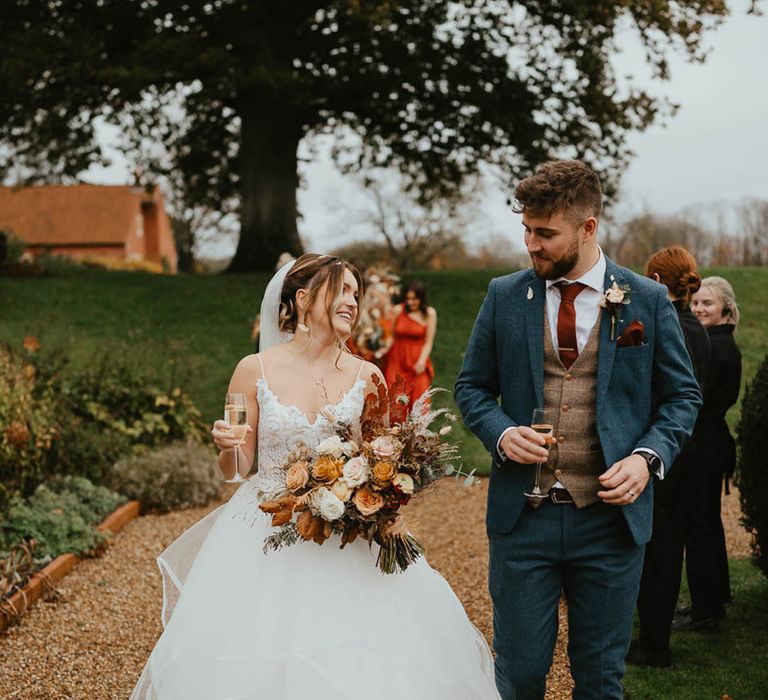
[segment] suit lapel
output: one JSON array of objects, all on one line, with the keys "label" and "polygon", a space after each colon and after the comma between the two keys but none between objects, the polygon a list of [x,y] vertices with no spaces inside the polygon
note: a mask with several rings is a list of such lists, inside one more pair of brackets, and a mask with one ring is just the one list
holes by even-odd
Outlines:
[{"label": "suit lapel", "polygon": [[546,288],[544,281],[540,279],[531,270],[530,279],[525,291],[526,297],[524,302],[526,311],[526,333],[528,342],[529,360],[531,371],[531,376],[536,396],[537,406],[543,406],[544,338],[544,315]]},{"label": "suit lapel", "polygon": [[[622,312],[617,320],[615,331],[615,338],[611,341],[611,314],[606,310],[601,308],[600,321],[600,329],[598,359],[596,410],[599,415],[602,410],[612,373],[617,347],[616,339],[622,332],[624,319]],[[621,287],[625,282],[621,269],[613,261],[606,257],[606,270],[604,280],[604,289],[608,289],[615,281]]]}]

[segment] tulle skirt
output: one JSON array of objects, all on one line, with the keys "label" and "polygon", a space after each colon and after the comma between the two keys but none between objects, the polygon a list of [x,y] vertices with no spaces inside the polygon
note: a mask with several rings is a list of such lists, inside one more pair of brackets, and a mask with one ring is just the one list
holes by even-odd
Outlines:
[{"label": "tulle skirt", "polygon": [[350,699],[475,700],[497,699],[491,653],[446,581],[422,559],[401,574],[384,575],[375,565],[377,547],[359,540],[341,550],[333,539],[320,546],[304,542],[264,555],[263,539],[273,531],[269,517],[258,510],[253,480],[243,485],[230,501],[191,527],[158,558],[164,581],[163,632],[146,665],[130,700],[345,700]]}]

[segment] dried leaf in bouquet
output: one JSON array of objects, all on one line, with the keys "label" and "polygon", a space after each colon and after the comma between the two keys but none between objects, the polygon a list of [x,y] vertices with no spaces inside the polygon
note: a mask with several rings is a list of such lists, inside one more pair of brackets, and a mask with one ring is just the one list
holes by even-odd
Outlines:
[{"label": "dried leaf in bouquet", "polygon": [[298,516],[296,523],[296,528],[298,533],[304,540],[308,540],[312,539],[312,529],[314,516],[308,509]]},{"label": "dried leaf in bouquet", "polygon": [[404,377],[398,374],[394,383],[389,388],[389,417],[391,425],[397,425],[405,422],[408,416],[410,409],[409,403],[410,403],[406,389],[406,383]]},{"label": "dried leaf in bouquet", "polygon": [[292,495],[286,495],[275,500],[262,502],[258,507],[265,513],[272,514],[272,526],[277,527],[287,524],[292,520],[295,511],[302,510],[304,506],[300,503],[299,499]]},{"label": "dried leaf in bouquet", "polygon": [[312,514],[308,509],[299,516],[296,523],[296,527],[299,534],[304,540],[311,540],[321,545],[330,535],[332,530],[332,526],[321,518]]},{"label": "dried leaf in bouquet", "polygon": [[376,388],[376,392],[367,394],[365,398],[364,407],[361,422],[361,427],[363,438],[367,440],[378,434],[386,428],[388,417],[388,393],[386,385],[379,377],[378,375],[374,374],[371,379]]},{"label": "dried leaf in bouquet", "polygon": [[347,544],[350,544],[355,541],[359,533],[359,527],[354,523],[349,523],[345,528],[342,534],[341,542],[342,542],[341,546],[342,550]]}]

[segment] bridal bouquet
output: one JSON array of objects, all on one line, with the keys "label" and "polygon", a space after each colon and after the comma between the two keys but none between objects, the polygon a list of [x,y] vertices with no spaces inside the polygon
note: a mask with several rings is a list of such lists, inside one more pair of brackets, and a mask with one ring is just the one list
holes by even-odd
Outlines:
[{"label": "bridal bouquet", "polygon": [[392,388],[390,401],[383,383],[375,378],[377,393],[366,396],[360,441],[354,441],[350,425],[335,423],[335,434],[325,439],[314,449],[299,447],[287,458],[285,488],[258,506],[272,517],[272,525],[279,529],[265,539],[264,551],[276,550],[303,540],[322,544],[334,533],[340,535],[342,548],[359,537],[381,545],[376,565],[385,573],[403,571],[423,553],[422,545],[409,534],[399,531],[395,523],[401,507],[438,478],[452,474],[464,476],[467,485],[475,482],[474,473],[465,475],[450,463],[456,458],[457,448],[443,439],[451,430],[450,424],[434,431],[430,426],[441,415],[451,421],[456,419],[445,409],[431,409],[431,397],[438,389],[428,391],[408,410],[408,401],[397,384]]}]

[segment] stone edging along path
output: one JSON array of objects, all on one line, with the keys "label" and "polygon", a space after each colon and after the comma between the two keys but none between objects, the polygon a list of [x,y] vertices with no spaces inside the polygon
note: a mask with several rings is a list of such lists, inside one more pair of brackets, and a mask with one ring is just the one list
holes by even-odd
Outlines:
[{"label": "stone edging along path", "polygon": [[[65,553],[56,558],[34,574],[23,587],[11,596],[3,601],[0,610],[0,633],[6,629],[73,569],[83,558],[71,553]],[[119,506],[96,527],[101,532],[109,532],[114,535],[121,531],[125,525],[139,515],[139,501],[133,500]]]}]

